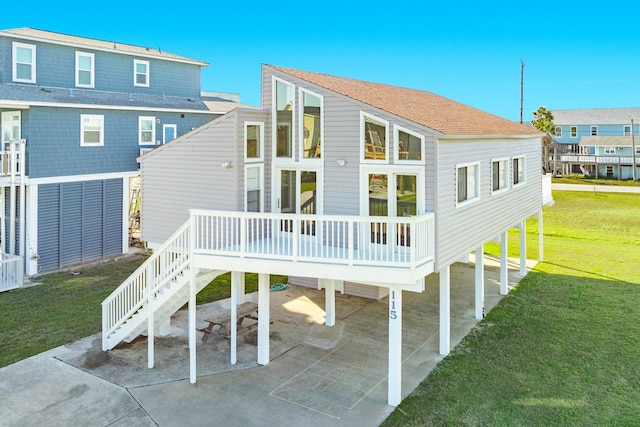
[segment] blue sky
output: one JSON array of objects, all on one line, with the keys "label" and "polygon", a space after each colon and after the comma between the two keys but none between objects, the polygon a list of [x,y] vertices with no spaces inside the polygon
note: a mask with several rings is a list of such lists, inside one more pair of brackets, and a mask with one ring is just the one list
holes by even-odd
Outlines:
[{"label": "blue sky", "polygon": [[211,63],[202,72],[202,89],[238,93],[244,103],[260,105],[260,68],[263,63],[429,91],[515,121],[520,121],[520,94],[521,60],[524,64],[524,121],[531,120],[533,111],[543,104],[551,109],[640,107],[640,34],[636,22],[640,16],[640,4],[621,2],[582,2],[581,6],[574,2],[508,2],[489,5],[485,2],[459,2],[397,1],[383,4],[355,1],[205,2],[158,2],[138,3],[116,0],[106,3],[98,3],[84,13],[85,3],[64,2],[64,9],[52,2],[24,10],[19,2],[4,2],[0,15],[0,29],[28,27],[105,40],[157,48]]}]

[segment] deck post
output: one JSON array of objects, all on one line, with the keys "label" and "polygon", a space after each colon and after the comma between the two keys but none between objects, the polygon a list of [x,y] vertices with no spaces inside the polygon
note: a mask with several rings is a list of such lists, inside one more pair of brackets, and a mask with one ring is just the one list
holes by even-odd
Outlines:
[{"label": "deck post", "polygon": [[539,253],[539,262],[543,262],[544,260],[544,245],[543,222],[543,212],[542,207],[539,211],[538,216],[538,221]]},{"label": "deck post", "polygon": [[475,252],[475,317],[478,321],[484,318],[484,290],[485,286],[484,281],[484,245],[480,245]]},{"label": "deck post", "polygon": [[[235,271],[231,273],[232,275],[231,281],[232,285],[232,293],[236,293],[236,304],[240,304],[245,302],[245,272]],[[234,277],[235,274],[238,277]]]},{"label": "deck post", "polygon": [[391,287],[389,297],[389,351],[388,364],[388,404],[392,406],[396,406],[400,404],[401,400],[402,358],[402,290]]},{"label": "deck post", "polygon": [[325,293],[325,322],[326,326],[335,326],[335,292],[336,284],[335,280],[331,279],[318,279],[323,282],[322,286],[324,287]]},{"label": "deck post", "polygon": [[508,229],[501,234],[500,241],[500,295],[507,295],[508,291]]},{"label": "deck post", "polygon": [[198,270],[195,266],[193,260],[193,255],[195,243],[195,233],[194,216],[191,212],[190,221],[191,223],[189,233],[189,269],[191,274],[189,284],[188,317],[189,343],[190,367],[190,383],[195,385],[197,372],[196,371],[196,281]]},{"label": "deck post", "polygon": [[439,349],[440,354],[445,356],[449,354],[450,350],[450,265],[449,265],[439,271],[440,311],[440,351]]},{"label": "deck post", "polygon": [[231,274],[231,286],[230,309],[230,364],[235,365],[237,361],[237,314],[238,294],[237,290],[239,285],[238,282],[241,276],[240,272],[232,271]]},{"label": "deck post", "polygon": [[527,273],[526,258],[527,255],[526,250],[526,220],[522,220],[520,227],[520,274],[524,277]]},{"label": "deck post", "polygon": [[269,274],[260,273],[258,276],[258,338],[258,356],[257,363],[261,365],[267,365],[269,362],[269,322],[270,318],[269,307],[270,301]]},{"label": "deck post", "polygon": [[147,267],[147,273],[145,278],[146,282],[146,297],[147,319],[147,328],[148,350],[148,368],[151,369],[154,367],[154,311],[155,308],[153,302],[153,282],[152,277],[155,277],[150,273],[151,268]]}]

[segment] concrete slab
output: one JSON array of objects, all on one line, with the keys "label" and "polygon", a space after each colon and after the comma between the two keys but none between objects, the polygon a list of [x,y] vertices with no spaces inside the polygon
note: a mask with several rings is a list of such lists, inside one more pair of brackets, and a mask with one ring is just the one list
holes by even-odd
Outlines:
[{"label": "concrete slab", "polygon": [[[0,426],[61,425],[171,426],[198,425],[287,426],[376,426],[394,409],[387,405],[388,325],[388,299],[377,301],[336,294],[336,324],[332,328],[324,325],[324,292],[292,286],[282,291],[270,293],[270,363],[263,367],[257,364],[256,323],[247,319],[238,331],[238,364],[229,365],[229,340],[212,335],[207,342],[197,341],[197,384],[189,384],[189,357],[186,310],[173,316],[170,336],[155,338],[155,368],[147,369],[147,339],[143,337],[105,353],[100,350],[100,333],[0,369]],[[403,304],[402,395],[407,397],[442,359],[438,351],[439,339],[439,289],[437,275],[427,277],[425,293],[404,292]],[[454,347],[478,322],[473,316],[474,292],[474,264],[455,264],[451,272],[451,343]],[[498,271],[495,260],[487,258],[485,262],[485,303],[487,312],[500,301]],[[197,308],[198,327],[205,327],[204,319],[230,303],[226,300]],[[510,265],[510,286],[514,287],[520,279],[517,262]],[[252,302],[258,295],[252,294],[246,297]]]}]

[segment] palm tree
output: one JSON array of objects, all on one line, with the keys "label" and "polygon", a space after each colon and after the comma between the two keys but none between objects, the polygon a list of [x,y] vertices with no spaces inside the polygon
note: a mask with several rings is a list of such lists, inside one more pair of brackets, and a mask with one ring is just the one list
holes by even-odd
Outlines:
[{"label": "palm tree", "polygon": [[[549,153],[553,143],[552,135],[556,135],[556,126],[553,122],[553,113],[545,106],[540,106],[536,111],[532,113],[534,117],[531,122],[534,127],[544,133],[542,140],[542,145],[544,150],[543,161],[546,171],[550,169],[549,160]],[[555,169],[554,171],[553,170],[555,176]]]}]

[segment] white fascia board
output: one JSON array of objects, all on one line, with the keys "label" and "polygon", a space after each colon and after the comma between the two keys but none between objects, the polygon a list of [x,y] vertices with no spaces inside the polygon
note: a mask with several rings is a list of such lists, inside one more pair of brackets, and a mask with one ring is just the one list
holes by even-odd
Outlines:
[{"label": "white fascia board", "polygon": [[495,134],[497,135],[444,135],[437,138],[444,141],[449,140],[506,140],[510,139],[525,140],[533,140],[542,138],[543,135],[533,135],[529,134],[525,135],[513,135],[505,134],[501,135]]},{"label": "white fascia board", "polygon": [[23,101],[12,101],[2,100],[0,103],[0,107],[9,108],[20,108],[27,109],[30,107],[50,107],[63,108],[86,109],[99,109],[106,110],[129,111],[165,112],[184,112],[196,114],[218,114],[208,110],[171,109],[167,108],[139,107],[126,106],[122,105],[118,106],[93,104],[76,104],[58,103],[36,102],[30,102],[26,106]]},{"label": "white fascia board", "polygon": [[139,171],[130,171],[126,172],[118,172],[110,173],[92,174],[61,176],[34,178],[30,179],[29,183],[38,184],[64,183],[73,182],[79,182],[97,180],[104,180],[122,178],[131,178],[139,175]]}]

